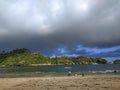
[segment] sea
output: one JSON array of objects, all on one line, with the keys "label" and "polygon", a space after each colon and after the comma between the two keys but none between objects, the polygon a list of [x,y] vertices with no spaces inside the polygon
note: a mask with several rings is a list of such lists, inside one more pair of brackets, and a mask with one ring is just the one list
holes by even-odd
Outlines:
[{"label": "sea", "polygon": [[71,76],[78,75],[76,76],[81,76],[82,74],[87,75],[120,75],[120,64],[97,64],[95,65],[57,65],[41,66],[13,66],[7,67],[9,66],[0,67],[0,78],[5,77],[43,77],[48,76],[46,77],[51,76],[49,77],[54,76],[67,76],[69,71],[70,73],[71,71]]}]

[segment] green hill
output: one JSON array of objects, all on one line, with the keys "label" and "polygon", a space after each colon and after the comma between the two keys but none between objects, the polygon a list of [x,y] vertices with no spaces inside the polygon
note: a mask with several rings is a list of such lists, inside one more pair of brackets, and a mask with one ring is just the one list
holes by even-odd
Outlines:
[{"label": "green hill", "polygon": [[18,49],[8,52],[4,52],[0,53],[0,65],[11,66],[25,66],[35,64],[57,64],[55,65],[60,64],[107,64],[107,60],[100,58],[89,58],[85,56],[71,57],[64,56],[60,57],[55,57],[51,58],[47,56],[45,56],[39,53],[33,53],[29,50],[25,48],[21,48],[23,49]]},{"label": "green hill", "polygon": [[113,63],[116,64],[120,64],[120,59],[116,60],[114,60]]}]

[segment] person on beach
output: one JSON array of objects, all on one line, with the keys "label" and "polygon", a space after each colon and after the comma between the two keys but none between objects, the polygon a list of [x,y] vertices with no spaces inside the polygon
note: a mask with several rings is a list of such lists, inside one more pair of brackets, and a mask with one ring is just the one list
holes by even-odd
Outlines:
[{"label": "person on beach", "polygon": [[82,73],[82,77],[84,77],[84,73]]},{"label": "person on beach", "polygon": [[71,71],[69,71],[68,74],[68,76],[71,76]]},{"label": "person on beach", "polygon": [[75,75],[76,76],[78,76],[76,72]]}]

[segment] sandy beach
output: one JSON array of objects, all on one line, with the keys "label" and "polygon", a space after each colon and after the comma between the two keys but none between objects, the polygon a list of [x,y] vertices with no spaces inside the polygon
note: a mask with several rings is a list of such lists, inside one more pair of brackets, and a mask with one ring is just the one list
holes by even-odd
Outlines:
[{"label": "sandy beach", "polygon": [[0,78],[0,90],[120,90],[120,76],[113,76],[107,75],[109,76],[104,76],[100,75],[102,76],[84,76],[86,77],[79,76],[63,77],[30,77],[24,78],[26,77],[22,78]]}]

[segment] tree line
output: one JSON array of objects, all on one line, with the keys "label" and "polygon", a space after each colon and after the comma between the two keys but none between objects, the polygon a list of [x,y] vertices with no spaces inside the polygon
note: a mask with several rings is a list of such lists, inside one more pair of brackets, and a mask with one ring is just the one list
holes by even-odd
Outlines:
[{"label": "tree line", "polygon": [[65,56],[57,57],[58,56],[54,57],[51,57],[45,56],[38,52],[34,53],[32,53],[29,49],[23,48],[21,49],[17,49],[7,52],[1,52],[0,55],[0,65],[11,66],[25,66],[35,64],[41,64],[58,65],[73,64],[106,64],[109,62],[105,59],[101,58],[90,58],[86,56],[70,57]]}]

